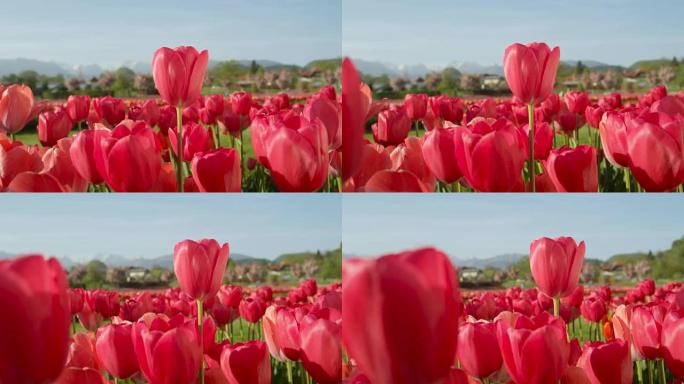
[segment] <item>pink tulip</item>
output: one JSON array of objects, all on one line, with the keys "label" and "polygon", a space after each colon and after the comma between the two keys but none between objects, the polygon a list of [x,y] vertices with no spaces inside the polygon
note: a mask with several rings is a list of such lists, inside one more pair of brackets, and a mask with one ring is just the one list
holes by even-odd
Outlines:
[{"label": "pink tulip", "polygon": [[97,338],[95,346],[98,357],[104,368],[113,376],[122,379],[128,378],[140,370],[134,349],[132,335],[133,327],[132,323],[125,322],[116,324],[108,324],[97,330]]},{"label": "pink tulip", "polygon": [[628,343],[620,339],[607,342],[596,342],[586,345],[577,365],[583,369],[588,379],[590,384],[631,384],[633,373]]},{"label": "pink tulip", "polygon": [[503,363],[497,340],[495,323],[477,322],[467,322],[462,324],[459,328],[457,347],[457,356],[462,368],[471,376],[482,379],[490,376],[501,369]]},{"label": "pink tulip", "polygon": [[252,341],[245,343],[238,343],[226,346],[221,354],[220,362],[222,370],[229,384],[240,384],[244,383],[257,384],[267,384],[271,383],[271,370],[270,361],[266,344],[260,341]]},{"label": "pink tulip", "polygon": [[198,52],[194,47],[182,46],[174,49],[163,47],[156,51],[152,63],[152,69],[155,85],[161,96],[169,105],[176,107],[188,107],[200,98],[208,61],[208,51]]},{"label": "pink tulip", "polygon": [[555,46],[552,51],[545,43],[533,43],[526,45],[515,43],[506,48],[504,56],[504,71],[506,79],[513,95],[521,102],[527,104],[532,103],[537,104],[543,101],[552,93],[560,57],[560,50]]},{"label": "pink tulip", "polygon": [[216,240],[210,239],[203,239],[197,242],[190,240],[185,240],[176,244],[174,248],[173,258],[174,264],[174,271],[180,287],[182,291],[193,299],[198,300],[203,300],[214,297],[218,291],[222,282],[226,266],[229,256],[229,245],[225,242],[221,247]]},{"label": "pink tulip", "polygon": [[215,150],[203,153],[196,153],[191,162],[192,176],[200,192],[241,192],[242,175],[239,154],[235,149],[229,148],[221,148]]},{"label": "pink tulip", "polygon": [[532,275],[540,291],[552,298],[564,297],[570,295],[577,285],[585,254],[585,244],[582,240],[578,245],[572,237],[559,237],[555,239],[544,237],[532,242],[530,246],[530,265]]},{"label": "pink tulip", "polygon": [[547,158],[543,163],[544,167],[558,192],[598,192],[598,168],[596,150],[594,147],[587,145],[580,145],[575,148],[571,148],[566,146],[552,150]]},{"label": "pink tulip", "polygon": [[458,166],[456,155],[454,138],[455,132],[455,128],[438,128],[426,133],[422,149],[422,154],[426,165],[429,169],[440,181],[451,184],[459,180],[463,176]]}]

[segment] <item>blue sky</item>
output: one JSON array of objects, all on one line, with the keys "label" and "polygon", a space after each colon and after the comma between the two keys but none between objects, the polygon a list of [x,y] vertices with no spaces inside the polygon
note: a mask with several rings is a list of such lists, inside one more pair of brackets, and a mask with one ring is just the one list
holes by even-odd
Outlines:
[{"label": "blue sky", "polygon": [[349,56],[398,64],[422,64],[440,66],[456,60],[476,62],[482,64],[501,64],[505,47],[514,42],[544,41],[561,47],[561,59],[572,60],[592,59],[612,64],[629,65],[638,60],[684,55],[684,25],[681,20],[684,4],[681,0],[648,1],[644,0],[550,0],[544,1],[522,0],[492,0],[488,1],[466,0],[423,0],[418,2],[410,0],[343,0],[343,53]]},{"label": "blue sky", "polygon": [[125,61],[151,61],[154,51],[161,46],[193,45],[200,49],[208,49],[212,59],[269,59],[288,63],[303,64],[313,59],[339,57],[341,50],[341,0],[119,0],[113,1],[73,0],[53,1],[35,0],[1,1],[0,12],[2,19],[0,26],[0,58],[22,57],[76,64],[99,64],[109,66],[120,64]]},{"label": "blue sky", "polygon": [[9,195],[0,198],[0,208],[4,225],[0,235],[0,251],[12,253],[38,252],[53,256],[68,256],[79,261],[88,260],[99,254],[106,255],[113,254],[131,257],[156,257],[172,253],[175,243],[184,239],[214,238],[221,242],[230,242],[231,251],[256,257],[273,258],[283,253],[337,248],[341,240],[340,196],[329,194],[253,194],[227,195],[113,195],[37,195],[33,194]]},{"label": "blue sky", "polygon": [[632,194],[554,195],[470,194],[457,196],[402,194],[381,194],[365,195],[345,194],[343,201],[343,248],[345,255],[362,256],[374,256],[424,246],[436,246],[456,258],[483,258],[509,253],[527,253],[532,240],[544,236],[570,236],[586,242],[586,257],[604,259],[618,253],[669,249],[672,241],[684,235],[681,214],[684,210],[684,199],[678,195]]}]

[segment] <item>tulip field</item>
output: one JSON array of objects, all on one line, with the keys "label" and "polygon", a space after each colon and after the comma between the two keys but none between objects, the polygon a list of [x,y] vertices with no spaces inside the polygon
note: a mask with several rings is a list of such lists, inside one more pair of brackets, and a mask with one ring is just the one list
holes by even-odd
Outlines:
[{"label": "tulip field", "polygon": [[0,262],[0,302],[12,309],[3,316],[0,325],[3,332],[0,347],[0,383],[57,383],[61,384],[120,383],[231,383],[336,383],[341,381],[341,286],[336,284],[320,288],[312,278],[292,288],[246,287],[221,284],[228,257],[228,243],[221,246],[214,240],[185,241],[177,244],[174,251],[174,268],[180,287],[156,291],[126,291],[68,288],[66,275],[58,260],[37,255],[27,255]]},{"label": "tulip field", "polygon": [[680,383],[684,378],[684,287],[679,281],[657,287],[653,280],[647,279],[630,288],[586,287],[579,285],[579,274],[584,260],[585,244],[568,237],[536,239],[530,246],[530,266],[536,287],[529,289],[513,288],[495,291],[460,291],[455,269],[446,255],[435,248],[426,248],[368,259],[350,259],[343,262],[343,343],[346,350],[345,370],[350,373],[349,383],[515,383],[519,384],[580,383],[664,383]]},{"label": "tulip field", "polygon": [[[96,98],[74,95],[64,102],[36,101],[30,88],[19,83],[0,87],[0,190],[19,192],[202,192],[279,191],[294,192],[339,191],[341,184],[337,175],[341,160],[336,151],[341,145],[341,111],[335,88],[330,85],[304,99],[283,93],[266,97],[258,97],[247,92],[237,92],[230,95],[201,95],[208,57],[208,51],[199,52],[190,46],[174,49],[162,48],[154,54],[153,74],[161,99],[125,100],[108,96]],[[37,144],[21,142],[18,134],[37,117]]]},{"label": "tulip field", "polygon": [[604,192],[682,191],[684,180],[684,93],[670,94],[664,86],[658,86],[641,95],[615,93],[596,95],[581,91],[552,93],[561,50],[557,47],[551,49],[544,43],[512,44],[504,53],[504,73],[514,98],[463,99],[446,95],[407,94],[404,100],[373,100],[371,88],[363,84],[350,58],[343,63],[343,93],[345,136],[355,141],[355,148],[348,150],[356,154],[345,175],[344,191],[391,192]]}]

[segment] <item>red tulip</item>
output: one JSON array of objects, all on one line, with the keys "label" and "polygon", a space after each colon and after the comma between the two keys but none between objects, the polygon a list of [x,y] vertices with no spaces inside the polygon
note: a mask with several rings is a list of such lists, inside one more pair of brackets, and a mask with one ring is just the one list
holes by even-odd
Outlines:
[{"label": "red tulip", "polygon": [[463,173],[464,177],[475,190],[485,192],[509,192],[522,189],[522,170],[526,154],[520,141],[517,131],[508,121],[501,119],[491,123],[481,119],[468,127],[460,127],[456,129],[455,138],[456,155],[460,169]]},{"label": "red tulip", "polygon": [[[301,339],[300,324],[294,309],[289,307],[277,307],[275,315],[275,329],[274,342],[278,351],[282,352],[282,356],[287,360],[296,361],[300,360],[301,356]],[[273,356],[281,354],[279,353]]]},{"label": "red tulip", "polygon": [[28,147],[20,145],[16,145],[8,149],[0,146],[0,183],[3,188],[7,188],[15,177],[20,174],[26,172],[39,172],[43,166],[41,157],[36,148]]},{"label": "red tulip", "polygon": [[115,324],[116,323],[108,324],[98,329],[96,342],[95,346],[98,357],[104,369],[116,378],[124,379],[129,377],[139,371],[139,367],[134,350],[132,334],[133,324],[126,322]]},{"label": "red tulip", "polygon": [[225,106],[225,102],[223,94],[216,94],[214,95],[206,96],[203,103],[204,107],[200,111],[200,117],[203,123],[212,125],[216,123],[217,118],[223,115]]},{"label": "red tulip", "polygon": [[342,358],[340,334],[340,326],[332,321],[325,319],[317,319],[303,326],[301,330],[301,338],[302,364],[311,377],[317,382],[322,384],[331,383],[329,384],[338,383],[342,380]]},{"label": "red tulip", "polygon": [[451,184],[459,180],[463,176],[458,166],[456,155],[454,138],[455,132],[455,128],[437,128],[426,133],[422,147],[422,152],[425,163],[429,169],[440,181]]},{"label": "red tulip", "polygon": [[100,362],[97,357],[95,350],[95,338],[93,334],[87,333],[76,333],[70,341],[68,358],[63,371],[57,380],[55,384],[108,384],[100,372]]},{"label": "red tulip", "polygon": [[580,115],[584,115],[586,109],[589,105],[589,96],[586,92],[576,91],[570,91],[565,94],[564,100],[567,106],[568,110],[572,112]]},{"label": "red tulip", "polygon": [[267,101],[267,105],[273,107],[277,111],[288,109],[290,106],[290,99],[288,93],[280,93],[270,97]]},{"label": "red tulip", "polygon": [[318,121],[309,121],[303,118],[293,118],[284,122],[285,126],[273,126],[269,128],[264,139],[264,150],[270,172],[275,183],[281,192],[311,192],[316,191],[322,187],[328,175],[329,159],[327,151],[328,147],[327,129]]},{"label": "red tulip", "polygon": [[277,329],[277,317],[278,307],[272,305],[266,308],[263,318],[262,316],[262,324],[263,336],[272,357],[280,362],[288,360],[280,346],[280,340],[275,340],[279,337],[276,333]]},{"label": "red tulip", "polygon": [[570,354],[570,348],[567,338],[565,325],[561,319],[557,318],[550,319],[546,322],[539,319],[531,320],[525,317],[519,317],[514,324],[510,325],[503,321],[497,321],[497,336],[504,364],[512,380],[517,384],[545,384],[558,382],[567,368]]},{"label": "red tulip", "polygon": [[317,283],[315,279],[308,279],[304,281],[300,285],[303,291],[307,296],[311,297],[315,296],[318,291],[318,287]]},{"label": "red tulip", "polygon": [[402,108],[396,108],[380,112],[377,123],[372,126],[373,135],[376,142],[383,145],[397,145],[402,143],[408,136],[411,126],[411,121]]},{"label": "red tulip", "polygon": [[684,316],[677,319],[668,319],[664,321],[661,339],[662,350],[666,365],[671,372],[680,380],[684,380],[684,348],[681,347],[684,345]]},{"label": "red tulip", "polygon": [[251,109],[252,105],[252,95],[247,92],[234,92],[230,97],[230,101],[233,112],[239,115],[246,116],[248,115]]},{"label": "red tulip", "polygon": [[238,343],[226,346],[221,354],[220,363],[221,368],[229,384],[241,384],[245,383],[256,384],[267,384],[271,383],[271,370],[270,361],[266,344],[260,341],[252,341],[245,343]]},{"label": "red tulip", "polygon": [[66,110],[71,120],[75,123],[86,121],[90,112],[90,96],[82,96],[72,95],[68,97],[66,105]]},{"label": "red tulip", "polygon": [[585,244],[583,240],[578,245],[572,237],[559,237],[555,239],[543,237],[532,242],[530,246],[530,265],[532,275],[539,290],[548,296],[554,298],[563,297],[571,295],[577,285],[585,254]]},{"label": "red tulip", "polygon": [[91,183],[96,184],[101,184],[104,180],[98,170],[96,165],[95,150],[96,146],[99,146],[99,141],[96,141],[103,136],[97,134],[95,129],[88,129],[80,132],[75,136],[69,150],[71,161],[75,169],[82,178]]},{"label": "red tulip", "polygon": [[241,192],[242,173],[239,156],[238,152],[234,149],[230,148],[221,148],[203,153],[196,153],[191,162],[192,176],[200,192]]},{"label": "red tulip", "polygon": [[566,146],[552,150],[547,158],[543,163],[544,167],[555,187],[558,192],[598,192],[598,170],[596,150],[594,147],[587,145],[580,145],[575,148],[571,148]]},{"label": "red tulip", "polygon": [[397,254],[384,256],[373,260],[344,260],[343,265],[343,308],[354,308],[354,311],[343,310],[343,339],[349,355],[373,383],[430,383],[446,379],[454,362],[456,350],[457,325],[460,297],[456,272],[447,256],[438,250],[428,248]]},{"label": "red tulip", "polygon": [[110,133],[104,130],[96,130],[94,141],[100,145],[95,145],[94,157],[97,170],[111,188],[118,192],[148,192],[157,184],[161,169],[161,160],[160,151],[155,134],[145,122],[135,122],[131,128],[124,124],[120,124]]},{"label": "red tulip", "polygon": [[222,282],[229,256],[229,245],[225,242],[221,247],[216,240],[210,239],[203,239],[198,242],[190,240],[185,240],[176,244],[174,248],[173,260],[174,264],[174,271],[180,287],[182,291],[193,299],[198,300],[204,300],[213,297],[218,291]]},{"label": "red tulip", "polygon": [[0,306],[6,309],[0,319],[0,383],[50,383],[57,379],[63,369],[67,356],[69,341],[69,329],[71,316],[66,275],[60,263],[54,258],[46,259],[38,255],[28,255],[9,260],[0,260]]},{"label": "red tulip", "polygon": [[[128,118],[135,121],[140,120],[147,122],[151,127],[153,127],[159,124],[161,112],[156,100],[148,100],[139,104],[130,106],[128,114]],[[172,118],[175,122],[175,113]]]},{"label": "red tulip", "polygon": [[584,118],[584,114],[579,115],[571,111],[565,110],[560,112],[558,119],[558,123],[561,131],[567,135],[571,135],[581,127],[585,124]]},{"label": "red tulip", "polygon": [[[555,133],[551,125],[542,121],[537,121],[535,124],[534,151],[534,158],[537,160],[546,160],[550,152],[553,147],[553,141]],[[521,129],[521,141],[524,146],[526,152],[528,152],[529,134],[529,125],[525,124]]]},{"label": "red tulip", "polygon": [[217,294],[218,299],[222,302],[225,306],[233,308],[237,308],[242,300],[242,295],[243,291],[241,286],[223,285]]},{"label": "red tulip", "polygon": [[463,370],[471,376],[483,379],[488,377],[501,369],[503,362],[497,340],[495,323],[477,322],[467,322],[460,325],[457,341],[457,356]]},{"label": "red tulip", "polygon": [[596,342],[586,345],[578,362],[577,365],[583,369],[591,384],[631,384],[633,375],[632,362],[630,355],[628,343],[620,339],[607,342]]},{"label": "red tulip", "polygon": [[308,101],[303,114],[310,122],[318,118],[326,128],[330,149],[338,149],[342,144],[342,131],[341,127],[342,123],[342,115],[338,104],[323,95],[318,94],[311,97]]},{"label": "red tulip", "polygon": [[362,83],[358,72],[349,58],[345,57],[342,63],[342,101],[341,105],[342,113],[342,151],[343,155],[342,170],[342,177],[345,182],[353,177],[361,170],[364,161],[362,153],[363,151],[363,137],[366,119],[371,102],[371,98],[366,95],[362,90]]},{"label": "red tulip", "polygon": [[582,315],[586,321],[591,322],[597,323],[601,321],[607,314],[607,310],[606,303],[602,299],[598,298],[587,298],[581,303],[580,310]]},{"label": "red tulip", "polygon": [[527,104],[532,103],[537,104],[543,101],[552,93],[560,58],[560,50],[555,46],[552,51],[545,43],[531,43],[527,45],[516,43],[506,47],[504,58],[504,69],[505,77],[513,95],[521,102]]},{"label": "red tulip", "polygon": [[59,108],[51,112],[43,112],[38,118],[38,139],[43,146],[50,147],[57,144],[57,140],[62,139],[68,136],[73,124],[66,112],[63,109]]},{"label": "red tulip", "polygon": [[3,90],[0,97],[0,130],[12,134],[16,133],[23,129],[28,122],[35,116],[36,110],[34,106],[33,94],[31,88],[27,86],[19,84],[15,84],[8,87]]},{"label": "red tulip", "polygon": [[684,182],[684,117],[673,118],[663,113],[647,113],[639,117],[627,121],[627,147],[630,160],[630,168],[635,178],[646,191],[669,191]]},{"label": "red tulip", "polygon": [[465,107],[462,100],[457,97],[450,97],[446,95],[441,95],[428,98],[428,102],[430,109],[436,118],[451,122],[456,124],[460,123],[463,117]]},{"label": "red tulip", "polygon": [[155,85],[162,98],[170,105],[176,107],[188,107],[200,98],[208,61],[208,51],[204,50],[200,53],[193,47],[182,46],[174,49],[163,47],[156,51],[152,63],[152,69]]},{"label": "red tulip", "polygon": [[599,106],[588,106],[585,110],[584,116],[588,124],[592,127],[597,129],[600,127],[600,123],[605,113],[605,109]]},{"label": "red tulip", "polygon": [[198,375],[201,362],[202,352],[197,341],[196,325],[189,320],[175,327],[161,319],[157,318],[148,325],[140,321],[133,326],[133,343],[136,356],[143,374],[150,384],[185,384],[194,382]]},{"label": "red tulip", "polygon": [[[183,150],[182,157],[185,161],[192,159],[195,154],[208,151],[210,149],[214,148],[213,134],[210,130],[197,123],[191,122],[184,125],[182,132],[183,138]],[[178,152],[177,145],[177,132],[175,128],[168,130],[169,140],[173,151],[176,155]]]},{"label": "red tulip", "polygon": [[641,305],[633,308],[630,325],[632,334],[631,334],[633,342],[641,355],[647,359],[655,359],[663,357],[663,349],[661,346],[662,324],[665,317],[665,308],[660,305]]},{"label": "red tulip", "polygon": [[68,291],[71,314],[74,315],[81,311],[83,307],[84,299],[84,290],[81,288],[70,288]]},{"label": "red tulip", "polygon": [[105,97],[93,99],[93,107],[101,122],[106,123],[108,126],[113,127],[122,122],[125,118],[127,108],[123,100],[109,96],[105,96]]},{"label": "red tulip", "polygon": [[602,147],[608,161],[616,167],[625,167],[629,166],[629,157],[627,145],[627,129],[625,123],[625,115],[614,111],[608,111],[603,116],[599,125],[599,129]]},{"label": "red tulip", "polygon": [[607,111],[612,110],[619,109],[622,105],[622,97],[620,93],[615,92],[603,97],[599,99],[598,105]]},{"label": "red tulip", "polygon": [[413,121],[419,120],[425,117],[427,110],[427,106],[428,98],[426,94],[407,94],[404,99],[404,103],[403,105],[407,117]]},{"label": "red tulip", "polygon": [[241,301],[239,305],[239,312],[241,317],[245,320],[250,323],[256,323],[260,320],[264,313],[266,308],[265,304],[259,300],[255,300],[250,298],[246,298]]},{"label": "red tulip", "polygon": [[79,174],[75,168],[70,156],[70,149],[72,142],[72,138],[64,138],[58,141],[56,145],[46,150],[43,156],[42,161],[44,165],[41,173],[54,177],[58,182],[61,188],[66,191],[75,192],[86,192],[88,184]]},{"label": "red tulip", "polygon": [[390,154],[390,158],[392,162],[392,170],[397,171],[407,171],[416,176],[426,191],[434,191],[436,182],[434,175],[430,171],[423,157],[423,152],[421,148],[423,140],[414,136],[407,138],[403,143],[395,147]]}]

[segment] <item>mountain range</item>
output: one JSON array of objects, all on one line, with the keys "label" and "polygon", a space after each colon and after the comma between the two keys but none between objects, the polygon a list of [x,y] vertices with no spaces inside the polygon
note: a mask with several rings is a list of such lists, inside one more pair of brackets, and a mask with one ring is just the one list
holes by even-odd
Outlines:
[{"label": "mountain range", "polygon": [[[61,75],[67,77],[76,77],[89,78],[96,77],[108,70],[114,70],[121,67],[128,67],[137,73],[146,74],[151,74],[151,62],[131,61],[124,62],[119,66],[111,68],[106,68],[98,64],[78,65],[72,65],[50,61],[22,58],[6,59],[0,59],[0,76],[5,76],[11,74],[18,74],[23,71],[28,70],[33,70],[43,75],[52,76]],[[255,60],[257,64],[268,69],[277,69],[297,66],[283,63],[271,60]],[[242,66],[249,66],[253,60],[237,60]],[[209,70],[221,61],[210,60],[208,66]]]},{"label": "mountain range", "polygon": [[[427,74],[434,71],[439,71],[447,67],[451,67],[458,70],[462,73],[475,74],[493,74],[503,76],[503,66],[499,64],[483,65],[475,62],[467,61],[453,61],[444,66],[434,67],[430,67],[423,64],[402,65],[377,61],[371,61],[360,59],[354,59],[354,63],[359,71],[366,75],[375,76],[381,76],[386,75],[390,77],[402,76],[411,79],[415,79],[419,77],[423,77]],[[593,70],[624,69],[625,67],[614,65],[592,60],[581,60],[583,65]],[[578,60],[567,60],[560,63],[569,67],[576,67]]]}]

